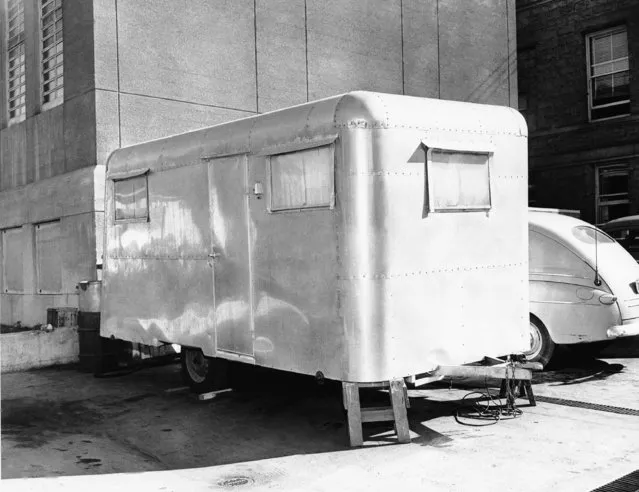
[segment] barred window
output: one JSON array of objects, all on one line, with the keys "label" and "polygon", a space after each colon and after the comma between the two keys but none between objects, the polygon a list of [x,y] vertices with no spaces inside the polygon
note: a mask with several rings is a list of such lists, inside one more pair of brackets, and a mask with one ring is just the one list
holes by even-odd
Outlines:
[{"label": "barred window", "polygon": [[26,110],[25,91],[25,60],[24,37],[24,5],[23,0],[9,0],[7,6],[8,18],[8,72],[7,76],[8,88],[8,104],[9,122],[20,121],[24,119]]},{"label": "barred window", "polygon": [[62,8],[62,0],[41,0],[41,23],[42,45],[42,101],[45,108],[54,104],[61,102],[63,98],[63,31]]},{"label": "barred window", "polygon": [[625,27],[618,27],[587,36],[589,87],[588,93],[589,97],[590,120],[604,119],[630,114],[629,66],[627,32]]}]

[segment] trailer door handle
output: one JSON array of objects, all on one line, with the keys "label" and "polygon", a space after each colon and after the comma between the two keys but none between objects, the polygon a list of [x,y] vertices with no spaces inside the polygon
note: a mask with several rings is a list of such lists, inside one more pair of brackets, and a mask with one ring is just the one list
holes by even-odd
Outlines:
[{"label": "trailer door handle", "polygon": [[222,255],[220,253],[213,251],[212,252],[208,254],[208,265],[212,267],[217,258],[218,258]]}]

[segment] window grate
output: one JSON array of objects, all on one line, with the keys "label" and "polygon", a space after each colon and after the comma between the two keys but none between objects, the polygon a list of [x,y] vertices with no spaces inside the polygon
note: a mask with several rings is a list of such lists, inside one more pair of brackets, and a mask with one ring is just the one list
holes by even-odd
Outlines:
[{"label": "window grate", "polygon": [[7,57],[8,62],[7,67],[7,81],[8,87],[7,98],[8,114],[10,123],[23,120],[26,112],[26,98],[25,100],[26,86],[25,82],[26,78],[25,73],[26,69],[24,39],[24,5],[23,0],[9,0],[7,7],[8,32]]},{"label": "window grate", "polygon": [[62,8],[61,0],[42,0],[41,13],[42,59],[42,100],[44,105],[62,100],[64,95],[63,88],[63,31]]},{"label": "window grate", "polygon": [[25,95],[25,62],[24,43],[21,43],[9,51],[8,60],[8,107],[10,120],[18,120],[24,118],[26,106]]},{"label": "window grate", "polygon": [[8,31],[9,47],[12,47],[14,43],[20,42],[19,38],[24,34],[24,5],[23,0],[9,0],[8,5]]}]

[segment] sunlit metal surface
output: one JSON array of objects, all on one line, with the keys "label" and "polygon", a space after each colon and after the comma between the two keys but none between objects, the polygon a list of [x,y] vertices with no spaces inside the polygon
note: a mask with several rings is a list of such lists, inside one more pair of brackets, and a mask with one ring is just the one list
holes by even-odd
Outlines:
[{"label": "sunlit metal surface", "polygon": [[[567,344],[605,340],[612,337],[632,335],[632,329],[623,328],[639,317],[639,297],[633,290],[631,285],[639,276],[639,266],[630,254],[619,245],[599,231],[596,245],[593,232],[588,236],[578,233],[583,230],[594,231],[593,227],[578,219],[555,213],[529,211],[530,241],[530,311],[542,321],[556,343]],[[595,285],[595,269],[596,267],[601,285]]]},{"label": "sunlit metal surface", "polygon": [[[381,94],[356,92],[116,151],[109,160],[106,193],[106,239],[103,294],[102,334],[144,343],[167,342],[201,348],[206,355],[233,358],[265,366],[348,381],[378,381],[425,372],[440,364],[461,364],[489,356],[524,351],[528,344],[527,173],[525,124],[518,112],[505,108]],[[469,142],[473,148],[491,149],[491,209],[477,212],[433,213],[423,216],[425,193],[425,154],[422,141]],[[335,207],[269,213],[270,191],[267,169],[268,155],[334,144]],[[120,179],[148,170],[149,220],[121,224],[114,219],[112,175]]]}]

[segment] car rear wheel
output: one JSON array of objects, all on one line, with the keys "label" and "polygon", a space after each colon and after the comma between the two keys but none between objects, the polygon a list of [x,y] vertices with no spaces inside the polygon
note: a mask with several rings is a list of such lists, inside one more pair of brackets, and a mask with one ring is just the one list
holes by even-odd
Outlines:
[{"label": "car rear wheel", "polygon": [[206,357],[200,349],[182,347],[181,352],[181,356],[182,376],[185,383],[196,393],[203,393],[223,389],[227,386],[228,380],[227,376],[228,368],[228,362],[222,359]]},{"label": "car rear wheel", "polygon": [[540,363],[545,367],[551,359],[555,349],[555,344],[552,340],[544,324],[532,314],[530,316],[529,330],[530,340],[530,348],[525,353],[527,360]]}]

